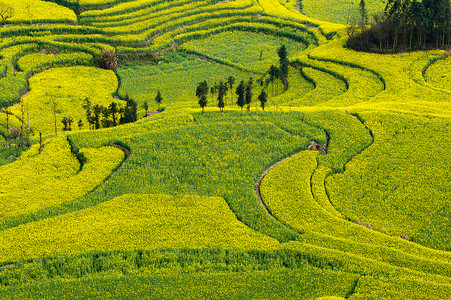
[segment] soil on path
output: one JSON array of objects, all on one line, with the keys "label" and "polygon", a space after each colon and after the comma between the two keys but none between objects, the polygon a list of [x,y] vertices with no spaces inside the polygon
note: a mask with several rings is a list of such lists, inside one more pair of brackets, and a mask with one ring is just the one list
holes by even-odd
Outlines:
[{"label": "soil on path", "polygon": [[255,191],[258,199],[261,204],[266,211],[273,219],[277,220],[268,208],[262,199],[260,191],[260,187],[262,182],[264,178],[269,172],[280,164],[287,160],[304,152],[305,151],[313,150],[318,151],[323,155],[327,153],[327,150],[329,142],[329,138],[330,137],[326,136],[326,141],[324,145],[320,145],[313,141],[310,144],[308,149],[307,150],[303,150],[292,155],[286,158],[285,158],[271,166],[262,173],[260,177],[257,181],[255,187]]}]

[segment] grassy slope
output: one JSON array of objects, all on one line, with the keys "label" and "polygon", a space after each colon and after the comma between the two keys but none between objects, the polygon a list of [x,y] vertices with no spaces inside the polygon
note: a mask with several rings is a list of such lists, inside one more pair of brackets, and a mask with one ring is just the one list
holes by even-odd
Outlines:
[{"label": "grassy slope", "polygon": [[[39,243],[39,234],[32,235],[29,229],[44,224],[64,224],[67,228],[73,224],[67,217],[76,216],[80,223],[90,213],[93,218],[99,216],[101,210],[127,198],[126,194],[185,193],[224,197],[232,209],[247,225],[276,237],[286,230],[262,212],[255,214],[257,201],[251,197],[253,183],[261,171],[275,161],[305,146],[308,140],[300,136],[324,142],[324,136],[306,124],[318,126],[330,135],[331,142],[328,155],[310,159],[322,168],[306,173],[306,183],[298,200],[313,203],[300,210],[301,216],[314,207],[321,217],[316,227],[308,223],[299,227],[306,233],[296,242],[280,245],[294,251],[322,269],[329,268],[355,275],[348,277],[346,292],[335,290],[330,295],[359,299],[372,298],[445,298],[450,288],[449,274],[449,252],[433,250],[351,224],[344,217],[370,223],[390,235],[408,234],[415,241],[433,248],[448,249],[449,207],[445,201],[449,198],[448,161],[444,150],[429,150],[428,143],[440,144],[448,139],[450,108],[446,79],[439,75],[449,67],[441,61],[431,66],[424,79],[421,72],[431,57],[443,55],[441,51],[385,56],[354,52],[342,47],[343,41],[336,41],[293,56],[304,65],[302,74],[289,77],[301,84],[291,85],[287,94],[270,98],[268,109],[310,111],[288,117],[251,115],[237,119],[209,113],[205,116],[164,114],[137,124],[101,131],[79,133],[72,138],[78,146],[99,147],[115,140],[125,141],[132,151],[132,157],[120,174],[90,195],[57,207],[21,215],[22,220],[3,223],[3,228],[24,224],[1,232],[4,239],[19,235],[29,235]],[[65,35],[64,40],[81,44],[93,40],[127,44],[121,51],[128,51],[129,41],[135,39],[142,44],[157,30],[172,30],[183,25],[189,26],[161,36],[149,46],[132,51],[154,50],[172,43],[178,36],[189,35],[190,27],[204,30],[200,15],[182,18],[176,10],[167,9],[163,18],[177,18],[187,24],[177,24],[171,29],[171,21],[155,29],[145,29],[153,21],[133,19],[128,25],[98,25],[111,35],[134,27],[136,35],[121,36]],[[310,29],[322,44],[326,41],[320,32],[327,34],[336,31],[340,26],[310,19],[296,12],[289,2],[282,6],[278,1],[262,0],[253,8],[247,10],[249,15],[263,12],[270,15],[319,25],[321,30]],[[2,64],[7,75],[0,83],[16,91],[10,100],[23,90],[24,78],[13,70],[14,58],[24,49],[12,49],[11,55],[3,55]],[[363,135],[342,135],[346,125],[333,123],[346,114],[323,112],[331,108],[357,113],[366,128]],[[221,177],[233,150],[249,151],[243,165],[237,164],[246,180],[237,181],[231,176]],[[241,54],[235,41],[229,52],[217,51],[199,42],[196,51],[219,59],[232,61]],[[93,283],[92,295],[107,295],[112,282],[118,282],[118,288],[129,289],[135,279],[114,281],[110,276]],[[24,255],[19,250],[22,244],[19,240],[9,245],[15,249],[9,260],[47,254],[42,247],[30,248],[30,254]],[[278,271],[268,276],[277,283],[263,293],[280,298],[277,282],[287,282],[291,280]],[[12,297],[25,293],[36,293],[33,285],[4,290]],[[277,155],[259,157],[274,140],[278,140],[281,151]],[[356,242],[346,235],[348,226],[371,237],[371,244],[361,236]],[[131,82],[135,73],[140,72],[142,79],[156,66],[135,68],[124,77]],[[251,2],[239,1],[214,7],[205,6],[202,10],[230,7],[242,8]],[[242,74],[236,66],[226,67],[217,65],[218,72],[225,75]],[[203,278],[204,288],[199,295],[207,298],[211,289],[219,286]],[[153,99],[156,88],[140,91],[139,102]],[[279,179],[271,172],[265,184],[283,185],[288,175]],[[434,205],[416,208],[419,200],[426,199],[428,193],[434,195]],[[231,145],[221,142],[221,128],[230,128]],[[116,227],[111,227],[104,237],[110,243],[107,249],[117,249],[119,245],[109,238]],[[162,211],[163,217],[178,216],[180,212],[171,206]],[[71,281],[70,292],[80,294],[80,286],[86,288],[90,283],[81,285],[76,281]],[[20,39],[2,39],[2,54],[9,49],[7,45],[17,43]],[[59,32],[40,41],[46,45],[55,45]],[[276,203],[292,193],[290,185],[280,197],[266,200]],[[234,276],[228,274],[239,287],[247,277],[241,274]],[[133,2],[117,6],[117,15],[127,15],[120,9],[135,6]],[[104,228],[99,221],[98,230],[91,232],[86,242],[97,242],[91,238]],[[167,98],[173,98],[198,83],[193,82]],[[419,170],[419,164],[425,180],[411,176],[412,170]],[[198,76],[202,77],[213,63],[204,63]],[[127,80],[123,86],[129,93],[138,92]],[[58,289],[60,282],[41,287],[45,291]],[[317,290],[330,290],[335,283],[328,282]],[[243,292],[256,293],[255,285],[249,285]],[[252,172],[246,172],[244,166],[256,162]],[[241,193],[246,195],[246,206],[240,206]],[[54,246],[54,252],[64,254],[64,247]],[[430,134],[431,130],[442,131],[441,138]],[[172,107],[179,109],[191,105],[183,102]],[[331,20],[341,14],[330,14],[323,20]],[[79,107],[68,110],[83,116]],[[327,296],[323,291],[307,297]],[[205,26],[216,26],[216,21],[205,22]],[[106,250],[97,244],[90,250]],[[92,55],[98,50],[82,48]],[[200,281],[190,275],[191,280],[198,286]],[[263,44],[248,44],[249,50]],[[104,90],[98,84],[93,94]],[[366,205],[355,206],[356,201],[365,201]],[[60,232],[66,238],[71,239],[66,230]],[[206,275],[214,283],[217,275]],[[199,37],[209,37],[211,33],[203,32]],[[362,197],[362,190],[374,197]],[[319,274],[308,273],[307,278],[314,278]],[[216,153],[220,157],[208,156],[203,153]],[[82,244],[76,252],[87,251]],[[26,44],[38,39],[27,37]],[[115,9],[97,12],[99,16]],[[394,148],[404,150],[392,155]],[[227,40],[227,34],[223,34],[221,43]],[[29,272],[13,268],[11,272]],[[192,142],[200,137],[206,142]],[[143,279],[154,282],[154,276]],[[198,150],[193,160],[192,149]],[[117,231],[124,228],[119,221]],[[107,216],[111,209],[101,211]],[[20,109],[14,112],[20,119]],[[270,137],[258,138],[270,132]],[[238,139],[240,147],[233,149]],[[118,219],[126,219],[128,214],[122,215]],[[281,217],[280,222],[292,222]],[[336,221],[344,226],[334,227]],[[193,68],[190,60],[186,68]],[[242,192],[232,186],[243,187]],[[179,131],[176,126],[187,126]],[[193,77],[185,76],[187,83]],[[319,94],[322,100],[314,102]],[[405,218],[406,209],[411,217]],[[244,22],[254,22],[250,17]],[[121,232],[125,240],[128,234]],[[171,163],[176,156],[177,164]],[[297,142],[295,147],[287,145]],[[312,107],[291,107],[308,105]]]}]

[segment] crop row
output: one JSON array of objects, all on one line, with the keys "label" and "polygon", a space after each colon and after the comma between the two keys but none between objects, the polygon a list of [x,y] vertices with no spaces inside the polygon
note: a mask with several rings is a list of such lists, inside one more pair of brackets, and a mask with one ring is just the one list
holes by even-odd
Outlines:
[{"label": "crop row", "polygon": [[135,11],[133,13],[116,15],[111,16],[105,15],[99,16],[95,18],[82,18],[80,23],[98,27],[114,27],[125,26],[136,23],[147,21],[153,18],[160,18],[166,16],[166,17],[174,14],[188,12],[186,11],[196,9],[200,12],[199,7],[207,5],[208,1],[198,1],[194,2],[191,0],[185,0],[183,1],[166,1],[159,3],[156,5],[152,5],[146,8]]},{"label": "crop row", "polygon": [[[332,201],[337,209],[352,220],[369,223],[377,229],[391,235],[404,236],[426,246],[449,251],[449,235],[444,234],[444,228],[439,224],[449,224],[446,215],[439,211],[446,211],[447,199],[449,199],[449,186],[444,179],[447,171],[446,163],[449,158],[449,153],[440,147],[434,150],[435,155],[433,159],[428,145],[433,144],[449,143],[449,120],[438,118],[433,119],[379,112],[380,113],[362,113],[365,123],[372,131],[375,137],[374,144],[346,166],[346,173],[333,175],[326,180],[326,186]],[[430,222],[437,223],[434,228],[429,227]],[[358,207],[351,204],[358,202]],[[437,134],[429,135],[430,131]]]},{"label": "crop row", "polygon": [[0,170],[0,178],[9,178],[0,182],[0,191],[2,195],[0,221],[3,227],[7,226],[8,221],[22,215],[49,207],[60,205],[65,202],[71,201],[85,194],[101,183],[122,161],[124,155],[120,150],[110,147],[95,149],[84,149],[80,150],[86,162],[81,169],[80,163],[71,151],[68,141],[63,137],[45,143],[41,153],[39,149],[39,144],[34,145],[15,162],[4,166]]},{"label": "crop row", "polygon": [[[90,22],[94,21],[96,22],[103,19],[110,20],[118,20],[132,18],[141,16],[153,11],[153,8],[169,8],[179,6],[178,1],[146,0],[138,0],[136,1],[131,1],[127,3],[123,3],[107,9],[101,10],[95,10],[87,11],[81,14],[81,21],[90,23]],[[242,7],[242,4],[249,5],[250,1],[248,0],[240,0],[226,5],[229,7]],[[203,1],[197,0],[186,0],[191,3],[199,3],[210,4],[214,2],[210,0]],[[223,8],[225,5],[218,5],[217,8]],[[159,6],[164,3],[168,4],[164,6]],[[185,1],[181,1],[181,3],[188,3]]]},{"label": "crop row", "polygon": [[[194,248],[263,249],[275,248],[277,241],[253,230],[238,221],[224,200],[219,197],[202,197],[194,195],[180,195],[176,196],[166,195],[124,194],[94,207],[41,220],[5,230],[0,233],[1,247],[1,261],[15,261],[52,255],[68,255],[89,252],[136,249],[154,249],[171,248],[175,249]],[[20,235],[22,231],[40,233],[31,235]],[[101,160],[107,157],[97,156]],[[71,188],[65,185],[66,189]]]},{"label": "crop row", "polygon": [[[450,268],[449,255],[431,250],[427,250],[419,246],[406,245],[405,241],[398,237],[390,237],[337,217],[319,205],[312,196],[310,184],[311,177],[317,166],[316,158],[317,153],[306,151],[284,162],[271,171],[265,178],[260,189],[263,199],[271,211],[280,221],[302,233],[298,239],[298,241],[350,253],[399,267],[406,267],[415,271],[450,277]],[[441,261],[431,257],[427,258],[426,252],[441,257]],[[420,256],[410,255],[411,250],[424,253]]]},{"label": "crop row", "polygon": [[[5,21],[10,24],[22,24],[27,23],[31,24],[42,23],[65,23],[76,24],[77,18],[73,10],[46,1],[36,0],[3,0],[2,3],[7,7],[12,7],[13,11],[11,18],[9,18]],[[8,11],[3,11],[2,15],[6,16]]]}]

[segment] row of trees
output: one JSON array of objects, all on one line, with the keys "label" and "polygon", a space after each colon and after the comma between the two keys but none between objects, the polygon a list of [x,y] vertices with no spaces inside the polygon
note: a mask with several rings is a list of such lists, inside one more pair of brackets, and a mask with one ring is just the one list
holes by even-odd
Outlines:
[{"label": "row of trees", "polygon": [[[233,88],[236,80],[233,76],[229,76],[226,81],[220,81],[219,85],[215,83],[210,88],[207,81],[200,82],[196,89],[196,95],[198,98],[198,103],[202,109],[202,114],[208,103],[208,94],[210,93],[214,102],[215,96],[216,96],[217,105],[220,109],[221,113],[227,104],[226,96],[229,90],[230,92],[230,100],[233,101]],[[271,65],[267,73],[270,76],[264,81],[260,81],[260,85],[264,86],[257,99],[259,100],[261,108],[264,110],[268,99],[268,96],[265,90],[271,82],[272,86],[272,95],[274,98],[274,88],[276,80],[281,80],[285,92],[288,88],[289,63],[287,49],[285,45],[282,45],[277,51],[279,58],[279,67]],[[253,78],[249,78],[246,82],[244,80],[240,82],[235,91],[237,98],[236,104],[243,110],[244,105],[249,112],[253,96],[254,81]]]},{"label": "row of trees", "polygon": [[[95,129],[113,127],[119,124],[124,124],[134,122],[137,120],[137,102],[131,98],[126,94],[125,99],[126,103],[124,107],[119,107],[118,103],[112,101],[108,107],[107,107],[96,104],[95,106],[91,106],[91,102],[88,97],[84,100],[83,107],[85,109],[88,122],[91,129]],[[70,122],[69,127],[70,129]]]},{"label": "row of trees", "polygon": [[[224,100],[228,91],[230,86],[231,95],[232,97],[233,89],[233,83],[235,82],[235,78],[231,75],[228,82],[220,81],[219,85],[214,85],[210,89],[206,80],[198,84],[196,91],[196,95],[198,98],[198,102],[202,109],[203,114],[205,108],[208,103],[208,93],[210,92],[213,97],[217,94],[217,105],[222,113],[226,104]],[[250,105],[252,101],[253,93],[254,82],[252,77],[246,82],[242,80],[234,92],[237,96],[237,100],[236,104],[241,107],[241,111],[245,105],[248,111],[250,110]],[[264,111],[267,100],[267,95],[264,89],[263,89],[258,97],[261,106]]]},{"label": "row of trees", "polygon": [[[403,49],[423,49],[432,47],[437,48],[449,48],[451,41],[451,7],[450,0],[388,0],[384,13],[380,14],[374,16],[374,24],[368,29],[364,30],[358,34],[352,34],[348,40],[348,46],[357,49],[390,49],[395,51]],[[365,24],[367,17],[364,0],[361,0],[360,8],[361,18],[361,24]]]},{"label": "row of trees", "polygon": [[[88,97],[84,100],[83,107],[85,110],[90,129],[95,129],[113,127],[122,124],[131,123],[137,121],[138,117],[137,113],[138,109],[137,102],[127,94],[124,99],[126,103],[124,107],[120,107],[118,103],[113,101],[108,107],[97,105],[92,106],[91,102]],[[74,119],[70,118],[64,117],[62,121],[65,130],[71,130],[71,125]],[[160,106],[163,99],[162,94],[158,90],[155,100],[158,106],[158,110],[160,110]],[[146,100],[141,107],[145,110],[145,116],[146,116],[149,108],[149,104]],[[81,119],[77,122],[80,130],[83,126],[83,123]]]}]

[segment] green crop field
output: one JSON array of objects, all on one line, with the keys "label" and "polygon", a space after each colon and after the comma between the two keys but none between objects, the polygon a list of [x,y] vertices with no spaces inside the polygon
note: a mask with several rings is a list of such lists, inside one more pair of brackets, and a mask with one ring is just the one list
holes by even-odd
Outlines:
[{"label": "green crop field", "polygon": [[[363,2],[370,23],[374,14],[383,14],[388,1],[230,0],[0,0],[0,299],[449,299],[451,292],[451,64],[449,32],[416,52],[411,39],[421,31],[411,31],[409,48],[396,49],[397,44],[379,44],[380,49],[353,50],[346,42],[360,37]],[[449,28],[449,7],[433,14],[431,8],[423,16],[444,16],[443,24],[430,23],[422,29]],[[411,5],[408,14],[398,14],[400,22],[430,2],[403,1],[402,6],[387,6],[393,10]],[[417,25],[418,19],[399,29],[400,43],[409,44],[406,32]],[[386,29],[386,37],[399,38]]]}]

